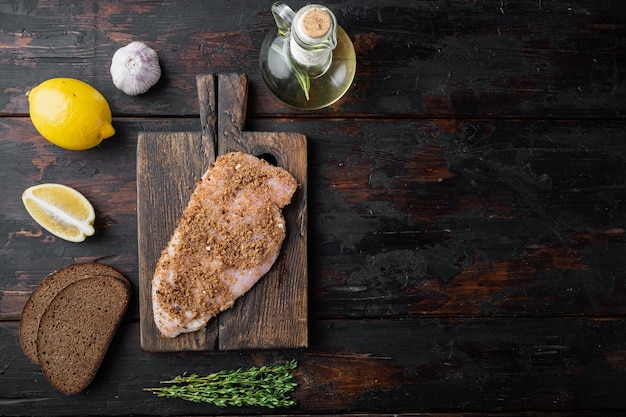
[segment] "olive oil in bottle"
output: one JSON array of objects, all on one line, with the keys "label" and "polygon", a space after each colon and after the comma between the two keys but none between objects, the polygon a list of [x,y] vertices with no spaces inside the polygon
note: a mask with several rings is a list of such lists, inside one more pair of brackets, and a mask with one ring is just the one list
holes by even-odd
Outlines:
[{"label": "olive oil in bottle", "polygon": [[277,27],[267,35],[261,48],[260,59],[261,70],[264,81],[272,93],[283,102],[295,108],[312,110],[326,107],[334,103],[344,95],[351,85],[356,72],[356,56],[353,44],[344,30],[337,24],[335,16],[329,8],[315,4],[307,5],[296,13],[283,3],[275,3],[271,8]]}]

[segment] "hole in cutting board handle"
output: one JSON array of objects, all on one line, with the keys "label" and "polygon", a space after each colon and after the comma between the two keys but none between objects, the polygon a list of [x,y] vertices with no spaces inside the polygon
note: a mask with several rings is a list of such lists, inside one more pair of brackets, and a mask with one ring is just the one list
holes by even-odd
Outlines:
[{"label": "hole in cutting board handle", "polygon": [[269,153],[262,153],[258,155],[257,156],[257,157],[264,160],[270,164],[274,166],[277,166],[278,162],[276,157],[273,155]]}]

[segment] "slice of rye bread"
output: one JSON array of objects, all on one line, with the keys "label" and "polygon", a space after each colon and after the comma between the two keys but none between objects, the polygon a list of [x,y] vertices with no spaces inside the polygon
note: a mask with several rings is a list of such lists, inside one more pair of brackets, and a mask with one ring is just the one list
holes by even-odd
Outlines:
[{"label": "slice of rye bread", "polygon": [[67,395],[76,394],[88,386],[95,376],[105,356],[111,341],[125,313],[129,303],[131,290],[129,285],[118,279],[108,276],[99,276],[80,280],[68,285],[53,298],[41,318],[37,338],[37,355],[43,374],[58,391]]},{"label": "slice of rye bread", "polygon": [[53,298],[64,288],[69,284],[88,277],[102,275],[111,276],[127,282],[126,278],[117,270],[107,265],[98,263],[76,263],[60,269],[51,273],[42,281],[31,295],[25,305],[22,312],[19,331],[20,342],[25,355],[33,364],[39,364],[36,352],[36,339],[40,320],[45,310]]}]

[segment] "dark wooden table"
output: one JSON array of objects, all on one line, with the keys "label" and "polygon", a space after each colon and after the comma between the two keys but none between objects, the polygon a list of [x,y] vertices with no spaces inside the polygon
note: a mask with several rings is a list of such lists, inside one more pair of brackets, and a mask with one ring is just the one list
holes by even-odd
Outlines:
[{"label": "dark wooden table", "polygon": [[[36,1],[17,0],[0,4],[0,405],[0,415],[215,415],[276,414],[319,415],[391,414],[445,416],[625,416],[626,410],[626,4],[611,0],[454,1],[361,0],[327,2],[354,42],[358,57],[356,81],[344,99],[332,107],[314,112],[295,111],[274,99],[263,84],[258,65],[259,47],[273,24],[269,1]],[[69,398],[55,391],[21,351],[17,334],[22,307],[35,287],[49,272],[75,262],[99,261],[116,267],[138,286],[136,147],[139,132],[200,130],[196,77],[197,73],[248,73],[250,83],[247,130],[301,132],[308,137],[309,348],[298,349],[146,354],[139,345],[138,293],[93,384],[85,391]],[[206,373],[228,368],[276,363],[297,358],[297,407],[280,410],[218,407],[157,398],[141,389],[185,371]],[[54,147],[37,134],[30,121],[25,92],[43,80],[58,76],[79,78],[100,89],[112,107],[117,135],[90,151],[73,152]],[[32,221],[19,200],[23,189],[40,182],[60,182],[81,190],[97,208],[96,235],[79,245],[55,239]],[[143,40],[159,52],[164,75],[158,85],[144,96],[128,97],[112,86],[108,63],[116,49],[134,40]]]}]

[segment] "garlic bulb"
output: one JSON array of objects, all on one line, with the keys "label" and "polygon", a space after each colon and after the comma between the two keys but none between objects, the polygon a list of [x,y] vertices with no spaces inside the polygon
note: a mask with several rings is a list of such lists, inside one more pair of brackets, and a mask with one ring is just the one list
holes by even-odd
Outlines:
[{"label": "garlic bulb", "polygon": [[117,50],[113,56],[110,71],[113,82],[117,88],[121,90],[125,93],[132,96],[145,93],[150,88],[160,79],[161,72],[158,55],[153,49],[141,42],[133,42]]}]

